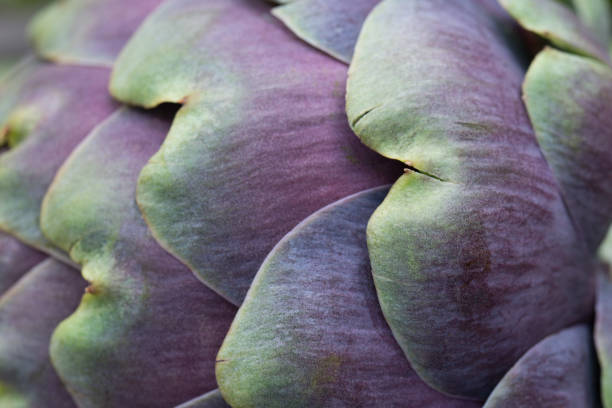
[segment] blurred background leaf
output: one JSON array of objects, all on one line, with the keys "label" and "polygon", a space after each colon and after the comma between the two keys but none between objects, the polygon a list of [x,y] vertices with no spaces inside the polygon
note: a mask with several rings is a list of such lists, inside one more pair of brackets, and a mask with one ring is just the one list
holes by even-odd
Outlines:
[{"label": "blurred background leaf", "polygon": [[33,14],[45,5],[51,2],[51,0],[0,0],[0,78],[21,58],[27,53],[29,48],[27,36],[27,25]]}]

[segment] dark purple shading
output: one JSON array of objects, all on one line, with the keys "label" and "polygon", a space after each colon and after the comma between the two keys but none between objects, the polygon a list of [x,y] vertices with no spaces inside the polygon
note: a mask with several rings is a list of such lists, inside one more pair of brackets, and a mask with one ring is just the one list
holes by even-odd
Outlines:
[{"label": "dark purple shading", "polygon": [[540,150],[520,95],[524,72],[504,40],[497,23],[476,1],[416,0],[385,0],[374,10],[364,25],[350,70],[346,108],[353,127],[365,143],[385,155],[413,163],[414,167],[432,176],[414,173],[401,177],[369,222],[368,245],[380,305],[396,338],[414,368],[429,385],[451,395],[484,400],[510,367],[530,348],[549,334],[591,318],[594,299],[595,283],[591,256],[580,231],[576,229],[564,203],[559,184]]},{"label": "dark purple shading", "polygon": [[575,221],[579,226],[591,251],[595,253],[605,236],[612,220],[612,68],[591,58],[579,56],[547,48],[536,57],[528,72],[523,86],[525,102],[542,151],[562,187],[564,199]]},{"label": "dark purple shading", "polygon": [[360,0],[340,1],[318,0],[296,0],[273,9],[273,14],[283,21],[297,36],[312,45],[348,64],[352,58],[353,50],[364,20],[372,9],[378,4],[381,0]]},{"label": "dark purple shading", "polygon": [[306,219],[282,239],[263,263],[219,353],[217,367],[217,378],[224,397],[234,408],[253,407],[315,407],[328,408],[353,407],[476,408],[480,403],[456,399],[443,395],[426,385],[412,369],[394,338],[381,312],[371,274],[365,235],[368,219],[386,195],[388,188],[378,188],[353,195],[322,209]]},{"label": "dark purple shading", "polygon": [[[195,278],[190,270],[161,248],[152,237],[135,201],[136,182],[141,168],[163,142],[175,110],[165,107],[152,112],[123,108],[97,128],[74,153],[62,169],[48,195],[43,209],[42,226],[49,237],[66,249],[71,246],[71,256],[83,265],[83,274],[91,283],[78,310],[58,328],[53,338],[51,353],[55,367],[79,406],[138,407],[168,407],[176,405],[215,388],[214,366],[215,356],[235,312],[235,308]],[[65,202],[82,202],[86,203],[84,208],[65,206]]]},{"label": "dark purple shading", "polygon": [[[347,72],[345,65],[303,43],[272,17],[265,18],[270,8],[263,2],[240,0],[173,0],[165,3],[146,21],[116,63],[110,89],[120,100],[145,106],[154,106],[161,101],[185,101],[163,146],[143,170],[139,183],[137,200],[152,230],[161,245],[187,264],[209,286],[238,306],[242,300],[252,279],[265,256],[279,239],[304,218],[321,207],[352,193],[393,181],[401,172],[401,165],[385,159],[363,146],[349,128],[344,111],[344,90]],[[156,36],[168,36],[168,42],[153,41]],[[179,24],[182,28],[181,35],[175,30]]]},{"label": "dark purple shading", "polygon": [[596,359],[592,342],[591,327],[586,324],[568,328],[545,338],[529,350],[505,375],[489,397],[483,408],[598,408]]},{"label": "dark purple shading", "polygon": [[78,271],[56,260],[48,259],[31,270],[8,291],[0,297],[0,383],[13,389],[24,397],[30,407],[72,408],[76,406],[53,368],[49,359],[49,341],[55,327],[76,308],[82,296],[86,283],[80,276]]},{"label": "dark purple shading", "polygon": [[7,290],[22,276],[33,267],[42,261],[46,255],[22,243],[15,238],[5,233],[0,232],[0,296]]},{"label": "dark purple shading", "polygon": [[58,169],[71,152],[95,126],[111,114],[117,106],[108,94],[107,88],[110,71],[105,68],[92,68],[73,66],[56,65],[29,59],[0,84],[0,132],[22,132],[22,141],[0,155],[0,229],[8,231],[26,243],[42,250],[62,256],[43,236],[39,227],[39,213],[42,200]]}]

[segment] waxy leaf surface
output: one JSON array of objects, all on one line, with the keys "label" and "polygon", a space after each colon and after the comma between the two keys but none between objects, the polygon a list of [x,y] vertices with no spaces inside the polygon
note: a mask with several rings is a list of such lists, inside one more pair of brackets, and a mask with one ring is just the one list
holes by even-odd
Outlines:
[{"label": "waxy leaf surface", "polygon": [[273,9],[273,14],[279,18],[298,36],[319,49],[346,63],[350,63],[355,45],[363,22],[372,9],[381,0],[362,0],[340,1],[314,0],[299,0]]},{"label": "waxy leaf surface", "polygon": [[499,0],[501,5],[525,28],[543,37],[559,47],[579,54],[589,56],[610,64],[610,58],[606,43],[601,43],[593,32],[586,26],[582,22],[570,8],[556,0]]},{"label": "waxy leaf surface", "polygon": [[368,246],[381,307],[396,338],[414,368],[429,385],[448,394],[484,400],[508,369],[531,347],[543,338],[591,316],[594,297],[594,278],[590,257],[581,234],[575,231],[560,194],[560,188],[540,151],[519,94],[523,73],[492,20],[477,1],[427,1],[385,0],[368,16],[358,43],[349,76],[347,110],[354,129],[364,142],[385,155],[409,162],[413,167],[433,176],[415,173],[402,176],[370,220],[368,230]]},{"label": "waxy leaf surface", "polygon": [[527,74],[524,85],[524,98],[541,150],[562,187],[565,200],[574,219],[583,230],[589,246],[594,253],[605,236],[612,219],[612,68],[589,58],[574,55],[547,48],[536,57]]},{"label": "waxy leaf surface", "polygon": [[581,20],[595,35],[601,44],[608,44],[612,39],[612,3],[608,0],[572,0],[576,13]]},{"label": "waxy leaf surface", "polygon": [[66,257],[52,246],[42,234],[39,227],[39,217],[41,202],[56,172],[70,153],[85,137],[93,127],[110,115],[116,108],[107,91],[108,69],[70,66],[58,66],[29,59],[0,83],[0,128],[1,140],[8,144],[9,149],[0,152],[0,229],[15,235],[28,244],[61,257]]},{"label": "waxy leaf surface", "polygon": [[46,255],[22,243],[10,235],[0,232],[0,296],[7,290],[20,278],[33,267],[46,258]]},{"label": "waxy leaf surface", "polygon": [[57,261],[49,259],[41,263],[30,271],[7,292],[0,296],[0,406],[9,408],[18,407],[36,407],[71,408],[76,406],[53,368],[49,356],[49,341],[56,326],[76,308],[82,296],[86,283],[81,277],[78,271]]},{"label": "waxy leaf surface", "polygon": [[41,221],[45,234],[83,266],[83,276],[91,283],[76,312],[59,326],[52,339],[51,354],[54,365],[80,407],[165,407],[174,406],[216,388],[214,373],[215,356],[235,312],[235,308],[197,280],[191,271],[160,247],[152,237],[136,205],[135,194],[138,174],[148,159],[158,149],[168,130],[174,109],[163,108],[154,112],[145,112],[124,108],[96,128],[66,162],[46,197]]},{"label": "waxy leaf surface", "polygon": [[[240,304],[258,267],[276,242],[303,218],[330,202],[360,190],[393,181],[402,170],[397,165],[381,158],[361,145],[347,126],[344,111],[345,66],[295,38],[279,21],[268,15],[269,7],[263,2],[239,0],[173,0],[165,3],[148,19],[125,49],[116,65],[111,84],[112,93],[123,101],[148,107],[167,101],[186,101],[161,149],[143,170],[139,181],[138,202],[155,236],[162,245],[184,262],[208,285],[235,304]],[[157,36],[164,36],[165,42],[156,41]]]},{"label": "waxy leaf surface", "polygon": [[216,372],[221,391],[232,407],[352,407],[369,406],[384,407],[456,408],[478,407],[478,403],[452,399],[428,387],[411,368],[394,339],[380,309],[371,275],[365,236],[367,221],[387,192],[387,187],[362,192],[343,199],[317,212],[305,220],[282,239],[266,259],[257,275],[218,355]]},{"label": "waxy leaf surface", "polygon": [[30,33],[37,53],[46,58],[54,61],[93,65],[112,66],[115,59],[125,44],[148,14],[160,4],[163,0],[130,0],[126,4],[126,0],[65,0],[55,2],[37,15],[30,28]]},{"label": "waxy leaf surface", "polygon": [[505,375],[489,397],[483,408],[558,408],[562,407],[573,408],[597,408],[596,383],[596,362],[592,342],[591,327],[586,325],[577,325],[545,338],[528,351]]}]

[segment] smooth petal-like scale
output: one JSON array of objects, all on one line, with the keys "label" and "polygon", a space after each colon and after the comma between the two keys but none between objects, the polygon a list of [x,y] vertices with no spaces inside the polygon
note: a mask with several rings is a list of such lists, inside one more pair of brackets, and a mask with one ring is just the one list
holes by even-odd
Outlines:
[{"label": "smooth petal-like scale", "polygon": [[189,401],[182,404],[175,408],[230,408],[224,400],[219,390],[217,389],[212,391],[211,391],[202,396]]},{"label": "smooth petal-like scale", "polygon": [[123,108],[93,131],[66,162],[46,197],[41,216],[43,230],[57,245],[70,252],[73,259],[83,265],[83,275],[91,283],[77,311],[57,327],[51,342],[52,362],[80,407],[169,407],[184,402],[215,388],[214,367],[215,356],[235,312],[235,308],[197,280],[191,271],[160,247],[151,236],[135,202],[137,178],[142,166],[159,147],[167,132],[173,111],[145,112]]},{"label": "smooth petal-like scale", "polygon": [[341,1],[315,0],[299,0],[273,9],[273,14],[279,18],[298,36],[314,46],[344,62],[349,63],[352,57],[355,44],[363,22],[372,9],[381,0],[363,0]]},{"label": "smooth petal-like scale", "polygon": [[398,341],[415,369],[423,379],[435,388],[453,395],[484,399],[503,375],[524,352],[544,337],[574,323],[589,319],[593,304],[593,277],[588,254],[580,238],[574,234],[561,199],[544,190],[545,184],[528,186],[511,176],[497,189],[492,187],[476,188],[463,184],[446,183],[415,173],[399,180],[371,219],[368,230],[368,246],[381,307]]},{"label": "smooth petal-like scale", "polygon": [[76,308],[82,296],[86,283],[81,277],[78,271],[57,261],[49,259],[41,263],[30,271],[9,290],[0,297],[0,407],[13,407],[16,398],[6,390],[12,390],[19,395],[24,407],[52,407],[56,408],[75,407],[74,403],[51,365],[48,348],[51,335],[55,327]]},{"label": "smooth petal-like scale", "polygon": [[371,275],[365,236],[368,219],[387,193],[387,187],[362,192],[343,199],[317,212],[305,220],[282,239],[266,259],[257,275],[217,357],[217,377],[221,391],[228,402],[233,408],[254,407],[326,407],[398,407],[441,408],[478,407],[478,403],[450,398],[430,388],[419,378],[403,355],[381,313]]},{"label": "smooth petal-like scale", "polygon": [[364,26],[349,73],[347,88],[347,114],[353,129],[366,145],[385,156],[409,162],[418,169],[455,182],[466,163],[454,159],[467,148],[480,150],[485,157],[494,147],[488,133],[512,133],[515,144],[526,139],[528,154],[539,155],[519,94],[524,72],[499,32],[498,19],[483,11],[484,7],[480,0],[457,1],[441,4],[439,0],[420,2],[387,1],[374,9]]},{"label": "smooth petal-like scale", "polygon": [[56,172],[70,153],[85,137],[93,127],[110,115],[117,108],[107,92],[108,69],[70,66],[58,66],[30,59],[0,83],[0,134],[4,133],[10,149],[0,152],[0,229],[9,232],[28,244],[60,257],[66,257],[50,244],[42,234],[39,227],[39,215],[41,202]]},{"label": "smooth petal-like scale", "polygon": [[576,13],[586,26],[594,33],[601,44],[608,44],[612,39],[612,2],[609,0],[572,0]]},{"label": "smooth petal-like scale", "polygon": [[[328,203],[360,190],[393,181],[402,170],[397,164],[383,159],[363,146],[348,128],[343,108],[346,66],[299,41],[272,17],[265,17],[270,8],[262,2],[239,0],[174,0],[165,3],[148,19],[121,55],[114,71],[111,90],[120,100],[151,107],[162,101],[188,101],[178,114],[163,146],[144,169],[139,180],[138,202],[156,237],[163,246],[192,268],[204,282],[235,304],[240,304],[258,267],[274,244],[302,219]],[[151,40],[161,35],[167,40],[162,43]]]},{"label": "smooth petal-like scale", "polygon": [[[329,1],[324,0],[296,0],[285,2],[276,2],[284,5],[272,9],[272,13],[299,37],[313,46],[346,63],[350,63],[358,36],[364,21],[373,8],[380,0]],[[497,0],[479,0],[480,5],[500,19],[508,21],[510,17],[504,9],[498,4]]]},{"label": "smooth petal-like scale", "polygon": [[14,283],[33,267],[45,259],[46,255],[20,242],[10,235],[0,232],[0,295],[10,288]]},{"label": "smooth petal-like scale", "polygon": [[600,42],[594,33],[587,27],[580,20],[569,7],[556,0],[499,0],[500,4],[525,28],[545,38],[557,46],[582,55],[590,56],[610,64],[610,58],[606,44]]},{"label": "smooth petal-like scale", "polygon": [[523,86],[525,103],[541,149],[562,187],[565,200],[573,217],[583,230],[589,247],[595,252],[606,234],[612,218],[612,68],[595,60],[558,51],[548,48],[539,54],[530,67]]},{"label": "smooth petal-like scale", "polygon": [[483,408],[597,408],[596,385],[596,364],[589,325],[577,325],[547,337],[530,349],[506,374],[490,395]]},{"label": "smooth petal-like scale", "polygon": [[130,0],[128,5],[124,0],[66,0],[56,2],[37,15],[30,28],[30,33],[37,53],[48,59],[65,63],[73,63],[93,65],[112,66],[116,57],[144,19],[150,13],[160,4],[163,0]]},{"label": "smooth petal-like scale", "polygon": [[532,346],[546,336],[591,316],[595,286],[590,257],[581,235],[575,231],[560,194],[560,188],[540,151],[519,95],[523,73],[478,2],[435,0],[428,1],[384,0],[367,19],[358,43],[349,76],[347,110],[356,133],[369,145],[385,155],[410,162],[414,168],[431,175],[413,173],[402,176],[368,224],[368,246],[381,307],[399,343],[414,368],[429,385],[448,394],[484,400],[506,371]]},{"label": "smooth petal-like scale", "polygon": [[602,268],[598,283],[597,301],[595,315],[595,328],[594,332],[595,342],[601,373],[600,387],[603,404],[605,408],[612,408],[612,282],[610,276],[612,270],[608,264]]}]

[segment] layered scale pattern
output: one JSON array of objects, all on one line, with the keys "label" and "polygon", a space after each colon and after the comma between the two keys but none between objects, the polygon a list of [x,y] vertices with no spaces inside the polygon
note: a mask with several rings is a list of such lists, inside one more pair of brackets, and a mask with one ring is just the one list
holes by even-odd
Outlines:
[{"label": "layered scale pattern", "polygon": [[610,278],[612,235],[602,245],[612,218],[612,129],[611,7],[608,0],[278,0],[276,5],[260,0],[65,0],[52,3],[32,20],[30,31],[34,52],[0,80],[0,405],[10,407],[103,407],[262,408],[275,407],[540,408],[612,406],[612,292]]}]

